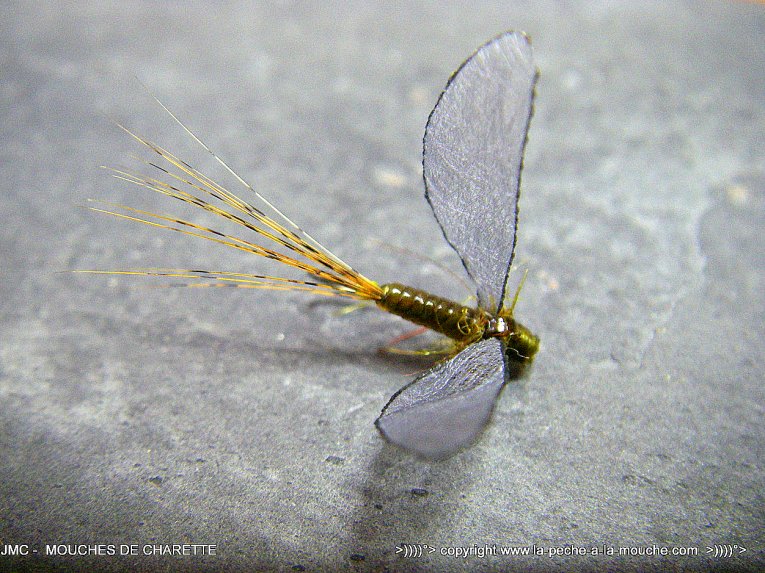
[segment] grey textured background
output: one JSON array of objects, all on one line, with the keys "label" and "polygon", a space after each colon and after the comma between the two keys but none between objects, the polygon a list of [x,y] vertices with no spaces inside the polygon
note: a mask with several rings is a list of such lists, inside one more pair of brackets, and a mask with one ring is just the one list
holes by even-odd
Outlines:
[{"label": "grey textured background", "polygon": [[[40,551],[26,557],[0,556],[0,569],[96,567],[103,570],[571,570],[762,569],[765,565],[763,362],[765,175],[762,136],[765,125],[765,8],[738,2],[625,2],[454,4],[240,4],[123,2],[76,8],[63,3],[4,3],[1,20],[0,145],[0,544]],[[136,75],[246,178],[357,269],[380,281],[398,280],[461,299],[466,289],[432,264],[378,244],[400,245],[460,271],[422,196],[420,149],[425,119],[450,73],[481,43],[508,27],[530,33],[541,73],[523,177],[517,265],[530,271],[516,315],[542,337],[542,349],[529,376],[505,389],[488,430],[474,447],[443,463],[427,464],[384,444],[372,424],[386,400],[423,365],[380,357],[375,350],[409,327],[369,309],[338,318],[336,305],[290,293],[148,288],[145,281],[56,273],[65,269],[192,265],[243,271],[265,268],[241,253],[81,210],[91,196],[172,211],[175,206],[111,179],[98,165],[124,165],[138,149],[109,122],[112,117],[169,147],[232,187],[236,184],[199,153],[147,96]],[[699,556],[449,557],[442,547],[508,546],[696,549]],[[45,544],[217,544],[216,557],[45,557]],[[430,544],[437,552],[409,560],[394,552],[401,543]],[[735,558],[715,558],[705,552],[713,544],[738,544]]]}]

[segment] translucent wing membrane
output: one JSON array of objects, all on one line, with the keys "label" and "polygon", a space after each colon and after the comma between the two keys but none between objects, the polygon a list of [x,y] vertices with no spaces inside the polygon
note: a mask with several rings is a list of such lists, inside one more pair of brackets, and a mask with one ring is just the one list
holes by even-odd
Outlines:
[{"label": "translucent wing membrane", "polygon": [[502,303],[507,275],[514,252],[520,174],[537,73],[533,63],[530,42],[523,33],[511,32],[502,35],[484,45],[465,62],[450,79],[428,120],[423,144],[423,167],[427,198],[446,238],[460,256],[469,274],[478,286],[479,306],[495,313]]},{"label": "translucent wing membrane", "polygon": [[[180,269],[131,269],[108,271],[79,271],[106,274],[157,276],[179,278],[193,281],[182,286],[231,286],[241,288],[265,288],[277,290],[301,290],[329,296],[341,296],[364,300],[378,300],[381,294],[379,286],[353,269],[313,239],[278,211],[275,212],[293,228],[277,222],[263,211],[224,188],[166,150],[120,126],[125,131],[163,160],[163,164],[144,162],[159,172],[162,179],[110,169],[116,177],[204,210],[254,233],[260,240],[249,240],[171,215],[161,214],[123,205],[105,203],[109,208],[92,208],[92,210],[214,242],[282,263],[316,277],[319,282],[285,278],[266,275],[219,271]],[[270,203],[265,202],[268,207],[275,210]]]},{"label": "translucent wing membrane", "polygon": [[445,458],[473,442],[489,420],[496,399],[505,382],[505,369],[501,343],[495,339],[489,339],[468,346],[453,358],[438,364],[397,393],[385,407],[376,422],[377,427],[388,440],[397,445],[428,458],[439,459]]},{"label": "translucent wing membrane", "polygon": [[[528,39],[523,33],[506,33],[485,44],[464,63],[450,79],[429,118],[423,142],[423,170],[427,198],[446,238],[460,256],[467,271],[477,285],[479,306],[493,313],[499,310],[503,302],[506,281],[514,252],[521,167],[537,74]],[[467,346],[456,356],[438,364],[397,393],[384,408],[375,425],[391,443],[429,458],[445,458],[474,441],[489,420],[496,400],[506,380],[503,343],[496,339],[488,339]]]}]

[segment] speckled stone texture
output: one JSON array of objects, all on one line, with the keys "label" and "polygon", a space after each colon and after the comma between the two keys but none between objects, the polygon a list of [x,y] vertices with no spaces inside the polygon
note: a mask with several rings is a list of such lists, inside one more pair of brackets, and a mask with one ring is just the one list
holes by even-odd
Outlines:
[{"label": "speckled stone texture", "polygon": [[[0,20],[0,482],[0,570],[209,571],[570,571],[761,570],[765,567],[764,462],[765,168],[765,7],[743,2],[531,2],[326,5],[125,1],[112,3],[4,3]],[[532,372],[503,390],[489,428],[473,447],[444,462],[426,463],[385,444],[372,424],[386,401],[426,364],[379,355],[376,350],[411,327],[371,308],[340,316],[341,305],[292,293],[222,289],[147,288],[151,281],[58,273],[73,269],[169,266],[255,272],[279,270],[245,253],[82,210],[90,197],[190,216],[180,206],[110,178],[99,166],[135,165],[130,155],[141,151],[110,120],[119,121],[166,146],[234,190],[238,184],[190,141],[146,94],[142,81],[244,177],[358,270],[379,281],[399,281],[463,301],[471,291],[423,256],[462,273],[423,196],[420,157],[425,121],[449,75],[480,43],[511,27],[530,33],[541,74],[526,152],[514,277],[530,270],[515,314],[543,340]],[[215,545],[215,555],[158,555],[167,545]],[[404,543],[424,549],[422,556],[404,557]],[[122,545],[137,547],[138,555],[120,555]],[[503,547],[530,554],[502,556]],[[455,558],[457,546],[474,554]]]}]

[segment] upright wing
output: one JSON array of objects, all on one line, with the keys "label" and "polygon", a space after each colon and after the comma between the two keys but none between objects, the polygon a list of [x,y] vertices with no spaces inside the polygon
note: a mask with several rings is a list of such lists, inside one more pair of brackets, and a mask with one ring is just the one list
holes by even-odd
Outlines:
[{"label": "upright wing", "polygon": [[504,360],[500,342],[496,339],[487,339],[469,346],[449,360],[438,364],[406,386],[393,396],[376,421],[376,425],[385,438],[397,445],[426,457],[436,459],[446,458],[474,441],[489,420],[497,397],[505,382]]},{"label": "upright wing", "polygon": [[506,280],[514,252],[520,175],[537,74],[528,37],[518,32],[508,32],[484,44],[452,75],[429,118],[424,136],[423,167],[427,198],[447,240],[460,256],[467,271],[477,285],[479,306],[491,311],[498,311],[503,299]]}]

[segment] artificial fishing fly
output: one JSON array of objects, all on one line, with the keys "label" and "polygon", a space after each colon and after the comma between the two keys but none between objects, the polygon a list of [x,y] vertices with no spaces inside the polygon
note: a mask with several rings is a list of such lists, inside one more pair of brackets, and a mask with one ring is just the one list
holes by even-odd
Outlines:
[{"label": "artificial fishing fly", "polygon": [[185,286],[230,286],[240,288],[305,291],[315,294],[374,302],[381,309],[439,333],[451,340],[449,356],[396,393],[384,408],[375,425],[388,441],[428,458],[445,458],[473,442],[487,423],[511,367],[517,370],[531,363],[539,347],[539,339],[513,318],[518,292],[507,305],[506,286],[515,248],[520,176],[537,75],[527,35],[508,31],[483,45],[453,73],[428,119],[423,144],[423,168],[427,199],[449,244],[455,249],[476,286],[478,306],[474,308],[397,283],[380,284],[360,274],[288,218],[235,173],[160,102],[173,119],[262,203],[262,209],[230,192],[165,149],[121,126],[139,143],[162,159],[162,164],[147,162],[159,172],[157,178],[112,169],[118,178],[197,207],[254,233],[253,239],[244,239],[191,221],[123,205],[92,210],[218,243],[293,267],[316,279],[302,280],[263,274],[184,269],[135,269],[83,272],[180,278],[189,281]]}]

